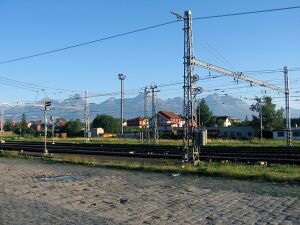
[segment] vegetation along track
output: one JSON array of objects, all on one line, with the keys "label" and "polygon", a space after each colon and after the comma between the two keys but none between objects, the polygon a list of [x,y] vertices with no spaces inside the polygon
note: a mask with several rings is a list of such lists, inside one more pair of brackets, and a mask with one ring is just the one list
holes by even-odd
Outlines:
[{"label": "vegetation along track", "polygon": [[[55,143],[57,144],[47,143],[47,148],[49,153],[65,153],[70,154],[93,155],[121,156],[128,157],[158,158],[177,159],[182,159],[182,146],[176,146],[147,145],[119,144],[97,144]],[[300,164],[300,148],[260,147],[214,147],[208,146],[201,148],[200,159],[203,160],[227,160],[241,162],[247,162],[266,161],[274,163],[285,163]],[[31,152],[43,152],[44,146],[43,142],[18,142],[8,142],[0,144],[0,149],[5,150],[21,150]]]}]

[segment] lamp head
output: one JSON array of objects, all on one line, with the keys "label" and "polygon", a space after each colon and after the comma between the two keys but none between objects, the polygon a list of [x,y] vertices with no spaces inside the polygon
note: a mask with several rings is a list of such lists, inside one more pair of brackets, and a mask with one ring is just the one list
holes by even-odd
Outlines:
[{"label": "lamp head", "polygon": [[126,79],[126,75],[120,74],[118,74],[119,80],[125,80]]}]

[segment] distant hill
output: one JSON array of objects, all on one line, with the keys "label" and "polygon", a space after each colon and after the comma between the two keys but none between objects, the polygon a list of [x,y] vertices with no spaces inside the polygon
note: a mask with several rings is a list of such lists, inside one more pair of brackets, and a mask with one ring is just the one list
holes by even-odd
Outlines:
[{"label": "distant hill", "polygon": [[[228,116],[239,119],[245,119],[246,115],[250,120],[255,113],[249,110],[250,106],[245,102],[239,99],[229,95],[222,96],[215,94],[209,95],[204,98],[206,101],[209,107],[216,116]],[[116,117],[120,117],[120,99],[112,97],[98,104],[94,103],[90,103],[90,110],[91,120],[98,114],[107,114]],[[134,97],[125,99],[124,114],[125,119],[128,119],[144,115],[144,98],[143,93]],[[11,108],[6,110],[5,115],[11,115],[11,120],[20,120],[22,112],[28,114],[27,120],[34,120],[43,118],[43,114],[42,107],[31,106],[27,105],[28,106],[22,106]],[[161,110],[172,111],[177,114],[182,114],[183,102],[183,97],[175,97],[166,99],[157,98],[157,110]],[[84,116],[83,110],[69,109],[67,110],[54,108],[48,112],[48,115],[58,116],[67,119],[79,119],[83,120]],[[82,107],[84,103],[84,100],[79,94],[62,101],[54,101],[52,105],[60,107]],[[300,109],[291,109],[291,113],[292,117],[300,117]],[[150,107],[150,116],[151,114],[151,105]],[[43,104],[41,100],[39,104]]]},{"label": "distant hill", "polygon": [[[244,119],[246,115],[251,118],[252,113],[249,109],[249,106],[244,102],[230,96],[221,96],[214,94],[215,95],[210,95],[205,98],[206,101],[213,113],[218,116],[227,115],[236,118]],[[120,99],[114,98],[112,97],[99,104],[91,103],[90,106],[90,114],[92,119],[98,114],[106,114],[119,117],[120,113]],[[26,120],[34,120],[42,117],[43,115],[42,107],[27,105],[23,106],[19,106],[6,109],[5,115],[10,115],[11,120],[17,120],[21,118],[21,114],[24,113],[28,115]],[[144,98],[143,93],[134,97],[125,99],[124,115],[126,119],[144,115]],[[158,98],[157,101],[157,110],[161,110],[172,111],[178,114],[182,114],[183,102],[183,97],[175,97],[166,99]],[[67,119],[83,119],[84,115],[83,110],[70,109],[66,110],[57,108],[53,108],[48,113],[49,115],[58,116]],[[51,105],[58,107],[82,107],[84,103],[84,100],[79,94],[62,101],[53,101]],[[36,104],[43,105],[43,99]],[[150,115],[151,113],[151,105],[150,107]]]}]

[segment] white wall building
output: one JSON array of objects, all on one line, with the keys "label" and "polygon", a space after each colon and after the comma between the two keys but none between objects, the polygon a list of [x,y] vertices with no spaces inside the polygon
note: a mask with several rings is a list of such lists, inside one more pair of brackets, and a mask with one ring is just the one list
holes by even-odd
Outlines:
[{"label": "white wall building", "polygon": [[[287,131],[283,129],[281,130],[274,130],[273,133],[273,139],[284,140],[288,139],[287,138]],[[300,140],[300,128],[292,128],[291,137],[294,140]]]}]

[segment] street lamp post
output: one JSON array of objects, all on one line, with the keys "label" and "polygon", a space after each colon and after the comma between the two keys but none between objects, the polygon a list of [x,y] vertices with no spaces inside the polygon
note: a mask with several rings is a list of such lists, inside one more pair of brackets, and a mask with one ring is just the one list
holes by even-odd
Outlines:
[{"label": "street lamp post", "polygon": [[125,133],[124,132],[123,124],[124,122],[124,116],[123,118],[124,114],[123,116],[124,112],[124,81],[126,78],[126,76],[122,74],[118,74],[119,79],[121,82],[121,127],[120,125],[121,129],[121,134]]}]

